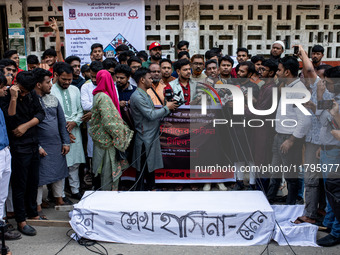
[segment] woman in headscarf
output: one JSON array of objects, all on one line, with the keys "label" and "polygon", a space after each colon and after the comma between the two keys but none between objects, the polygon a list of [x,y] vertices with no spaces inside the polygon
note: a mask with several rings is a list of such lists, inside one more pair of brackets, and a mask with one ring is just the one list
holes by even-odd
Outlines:
[{"label": "woman in headscarf", "polygon": [[133,136],[133,133],[122,119],[121,116],[118,97],[115,86],[110,73],[105,70],[100,70],[96,76],[97,82],[97,86],[93,92],[94,98],[92,112],[92,116],[90,124],[90,134],[94,142],[93,159],[93,170],[96,176],[100,173],[101,179],[102,190],[118,190],[119,179],[122,173],[122,170],[128,166],[128,162],[118,157],[119,151],[124,152],[128,147]]}]

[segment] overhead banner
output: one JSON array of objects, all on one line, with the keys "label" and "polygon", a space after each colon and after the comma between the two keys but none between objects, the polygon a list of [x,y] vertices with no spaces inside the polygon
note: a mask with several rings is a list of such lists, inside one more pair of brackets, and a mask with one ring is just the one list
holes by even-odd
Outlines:
[{"label": "overhead banner", "polygon": [[144,0],[118,0],[114,1],[106,0],[64,0],[63,5],[66,56],[75,55],[81,58],[82,64],[91,62],[90,55],[91,45],[95,43],[99,43],[103,45],[106,58],[115,56],[117,46],[124,44],[128,46],[132,51],[136,52],[145,49],[145,23]]}]

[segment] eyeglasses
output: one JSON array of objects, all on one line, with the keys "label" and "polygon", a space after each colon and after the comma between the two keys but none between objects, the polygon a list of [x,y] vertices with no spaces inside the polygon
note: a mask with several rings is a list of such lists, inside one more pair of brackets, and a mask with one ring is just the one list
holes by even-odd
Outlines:
[{"label": "eyeglasses", "polygon": [[203,66],[205,64],[203,63],[199,63],[195,62],[191,64],[198,66]]}]

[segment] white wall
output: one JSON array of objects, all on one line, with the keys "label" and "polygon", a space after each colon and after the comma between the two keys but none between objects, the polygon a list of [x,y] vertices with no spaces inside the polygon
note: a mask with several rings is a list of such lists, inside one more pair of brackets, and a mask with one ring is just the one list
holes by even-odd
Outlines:
[{"label": "white wall", "polygon": [[[150,45],[155,40],[160,42],[166,49],[162,52],[175,60],[175,44],[180,40],[187,40],[191,43],[190,54],[203,53],[212,46],[222,47],[224,54],[235,54],[236,48],[240,45],[249,48],[251,54],[269,54],[270,44],[278,38],[283,39],[290,37],[291,45],[296,42],[301,42],[307,50],[315,44],[322,44],[326,49],[324,60],[335,60],[338,55],[340,59],[340,14],[339,1],[333,0],[316,1],[312,0],[300,0],[290,1],[286,0],[274,1],[264,0],[260,1],[250,0],[151,0],[145,0],[146,12],[146,45]],[[26,16],[27,34],[28,53],[36,54],[41,56],[42,50],[55,45],[54,38],[50,31],[44,24],[52,15],[60,19],[59,24],[63,29],[62,12],[58,11],[56,6],[62,6],[62,0],[51,1],[53,11],[48,11],[48,1],[38,0],[24,0],[24,8]],[[0,4],[6,4],[7,8],[8,22],[22,22],[22,8],[18,0],[0,0]],[[185,21],[196,24],[198,29],[182,29]],[[267,38],[268,16],[272,19],[270,39]],[[28,7],[42,7],[42,11],[28,11]],[[248,8],[253,8],[253,19],[248,19]],[[300,29],[296,29],[296,19],[299,15],[301,19]],[[287,20],[287,7],[291,5],[291,19]],[[311,9],[307,5],[318,5],[318,9]],[[278,6],[281,6],[281,20],[278,16]],[[329,12],[329,18],[325,17],[326,8]],[[31,41],[35,41],[35,51],[32,47]],[[242,25],[242,31],[239,35],[238,30]],[[331,55],[327,59],[327,49]],[[239,38],[242,34],[242,40],[241,44]],[[328,40],[331,35],[332,40]]]}]

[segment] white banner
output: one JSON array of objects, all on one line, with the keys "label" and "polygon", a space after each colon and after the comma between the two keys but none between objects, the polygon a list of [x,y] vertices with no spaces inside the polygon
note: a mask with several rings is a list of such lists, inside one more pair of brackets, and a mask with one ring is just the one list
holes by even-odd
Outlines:
[{"label": "white banner", "polygon": [[89,191],[84,194],[84,198],[74,207],[70,224],[78,235],[89,239],[101,241],[140,244],[190,245],[223,246],[242,246],[267,244],[271,238],[274,228],[274,213],[262,192],[257,191],[225,192],[218,191],[206,192],[123,192],[103,191],[95,192]]},{"label": "white banner", "polygon": [[114,57],[116,47],[121,44],[126,44],[133,51],[145,50],[145,23],[144,0],[64,0],[63,5],[66,56],[75,55],[81,58],[82,64],[91,62],[90,57],[91,45],[95,43],[101,43],[106,53],[106,57]]}]

